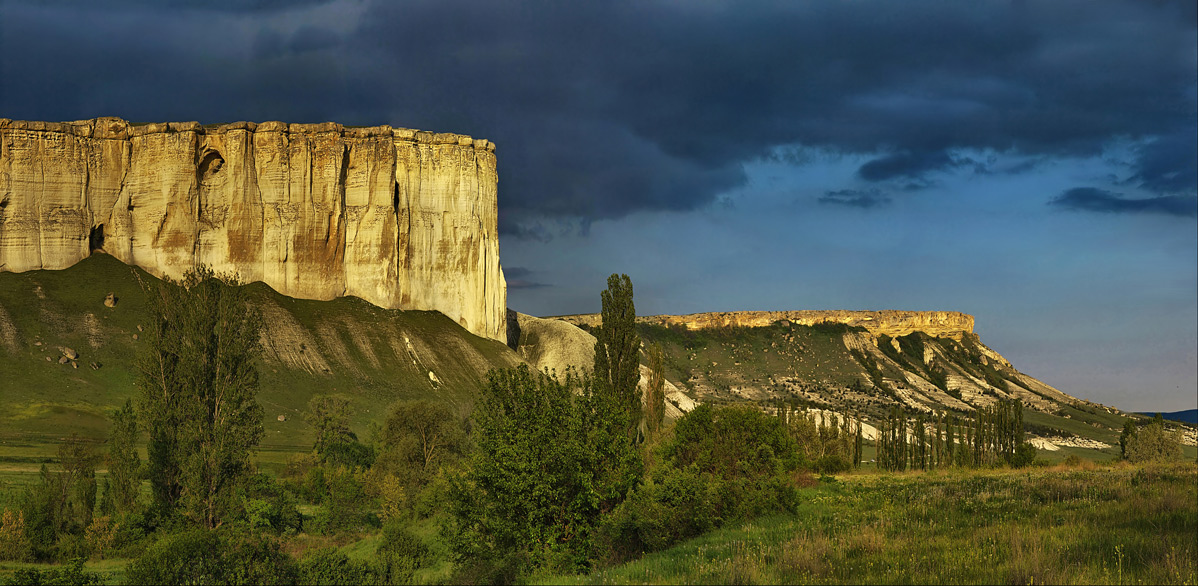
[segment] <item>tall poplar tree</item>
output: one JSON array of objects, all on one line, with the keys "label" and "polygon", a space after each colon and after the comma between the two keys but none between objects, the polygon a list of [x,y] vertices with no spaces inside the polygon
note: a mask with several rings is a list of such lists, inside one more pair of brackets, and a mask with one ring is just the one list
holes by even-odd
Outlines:
[{"label": "tall poplar tree", "polygon": [[168,279],[153,287],[148,296],[151,314],[147,348],[140,361],[138,379],[142,389],[141,414],[149,433],[149,472],[156,504],[165,513],[181,509],[186,516],[207,527],[219,526],[236,502],[234,488],[249,470],[250,451],[263,436],[261,405],[257,404],[258,376],[253,362],[261,351],[259,335],[262,323],[260,313],[248,304],[244,290],[231,277],[227,285],[207,267],[188,272],[179,283]]},{"label": "tall poplar tree", "polygon": [[128,399],[124,406],[112,416],[108,442],[108,484],[105,493],[116,511],[125,512],[132,509],[139,493],[141,476],[141,460],[137,450],[138,430],[137,417],[132,402]]},{"label": "tall poplar tree", "polygon": [[600,509],[605,512],[623,500],[630,490],[639,483],[643,462],[634,444],[641,439],[640,428],[642,413],[639,388],[640,340],[635,329],[635,310],[632,284],[628,276],[612,274],[608,279],[608,288],[601,293],[601,324],[596,332],[592,395],[587,415],[593,420],[587,427],[601,464],[596,473],[596,487],[600,500]]},{"label": "tall poplar tree", "polygon": [[646,401],[646,421],[649,432],[654,434],[661,430],[664,420],[665,408],[664,385],[664,351],[659,344],[653,344],[648,351],[648,357],[650,372],[648,383],[648,395]]},{"label": "tall poplar tree", "polygon": [[628,276],[612,274],[608,279],[608,288],[601,293],[602,308],[601,312],[602,322],[596,334],[594,369],[596,391],[610,400],[613,407],[619,410],[626,419],[627,432],[632,439],[636,439],[641,417],[641,398],[638,389],[641,342],[635,328],[636,313],[633,298],[633,286]]}]

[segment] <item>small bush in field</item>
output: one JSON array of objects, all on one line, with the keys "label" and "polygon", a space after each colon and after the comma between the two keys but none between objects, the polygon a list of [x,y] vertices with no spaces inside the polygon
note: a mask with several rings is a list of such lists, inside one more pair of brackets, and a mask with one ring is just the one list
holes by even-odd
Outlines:
[{"label": "small bush in field", "polygon": [[821,474],[834,474],[848,471],[851,467],[850,462],[841,456],[835,455],[825,455],[816,460],[813,465],[813,470]]},{"label": "small bush in field", "polygon": [[[685,539],[699,535],[733,520],[749,519],[759,515],[792,510],[797,506],[798,500],[793,474],[797,471],[797,460],[784,456],[795,452],[793,441],[779,418],[768,416],[758,410],[737,407],[717,408],[702,404],[677,422],[674,435],[661,446],[662,459],[649,471],[647,481],[631,493],[629,498],[605,517],[597,529],[593,546],[595,558],[607,564],[628,560],[646,552],[659,550]],[[842,458],[837,458],[839,466],[848,466]]]},{"label": "small bush in field", "polygon": [[27,561],[33,558],[32,546],[25,532],[26,526],[23,511],[5,509],[0,519],[0,560],[7,561]]},{"label": "small bush in field", "polygon": [[194,529],[167,536],[153,544],[126,568],[129,583],[141,584],[294,584],[297,577],[295,565],[291,558],[280,550],[278,542],[260,535],[241,535],[203,529]]},{"label": "small bush in field", "polygon": [[335,548],[329,547],[308,554],[297,563],[298,583],[315,586],[323,586],[361,584],[376,584],[377,580],[375,572],[371,565],[364,561],[350,560],[346,554]]},{"label": "small bush in field", "polygon": [[98,573],[83,571],[83,560],[76,560],[63,567],[43,570],[32,568],[15,570],[12,580],[6,583],[15,586],[97,586],[105,583]]},{"label": "small bush in field", "polygon": [[1125,440],[1126,446],[1125,455],[1131,462],[1161,461],[1181,458],[1181,443],[1177,433],[1166,428],[1159,414],[1151,423],[1137,430]]},{"label": "small bush in field", "polygon": [[428,565],[430,552],[428,547],[415,536],[409,532],[402,523],[393,521],[384,526],[382,540],[376,552],[376,562],[380,579],[386,584],[410,584],[415,570]]}]

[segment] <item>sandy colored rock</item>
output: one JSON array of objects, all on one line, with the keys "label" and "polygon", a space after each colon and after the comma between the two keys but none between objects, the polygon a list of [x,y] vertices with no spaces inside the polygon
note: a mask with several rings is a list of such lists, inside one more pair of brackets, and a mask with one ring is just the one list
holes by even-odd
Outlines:
[{"label": "sandy colored rock", "polygon": [[63,347],[61,346],[58,348],[65,358],[72,360],[78,359],[79,355],[74,349],[67,347]]},{"label": "sandy colored rock", "polygon": [[[903,311],[893,310],[871,311],[827,310],[793,310],[789,311],[745,311],[701,313],[677,316],[671,315],[637,316],[638,323],[647,323],[665,326],[680,326],[690,330],[696,330],[721,327],[764,327],[780,322],[809,326],[825,323],[836,323],[865,328],[870,334],[897,337],[919,331],[933,336],[959,339],[966,334],[973,333],[974,317],[956,311]],[[552,318],[578,325],[597,326],[601,322],[599,314],[578,314]]]},{"label": "sandy colored rock", "polygon": [[115,307],[117,303],[117,299],[113,292],[109,292],[104,300],[104,306],[111,308]]},{"label": "sandy colored rock", "polygon": [[473,333],[496,340],[506,340],[506,287],[498,257],[496,160],[492,143],[455,134],[408,131],[387,126],[347,129],[338,124],[235,123],[205,127],[193,122],[135,125],[110,117],[64,123],[13,121],[0,126],[0,270],[16,272],[67,268],[98,249],[160,277],[178,278],[201,263],[220,273],[236,273],[243,282],[261,281],[287,296],[321,300],[353,295],[381,307],[440,311]]},{"label": "sandy colored rock", "polygon": [[[562,377],[571,370],[577,373],[589,373],[593,369],[596,338],[578,327],[561,320],[539,318],[508,310],[508,344],[535,369]],[[697,403],[667,379],[664,384],[665,406],[665,416],[669,419],[676,419],[695,408]],[[641,364],[638,386],[642,393],[642,403],[648,399],[648,381],[652,370]]]}]

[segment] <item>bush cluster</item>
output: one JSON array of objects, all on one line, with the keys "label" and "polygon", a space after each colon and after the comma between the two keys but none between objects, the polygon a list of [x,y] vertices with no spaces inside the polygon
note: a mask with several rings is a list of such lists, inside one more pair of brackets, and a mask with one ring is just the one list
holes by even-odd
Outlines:
[{"label": "bush cluster", "polygon": [[673,436],[659,444],[658,464],[647,471],[645,481],[629,497],[602,520],[596,532],[593,557],[602,564],[618,563],[668,546],[731,522],[769,513],[793,510],[798,504],[797,490],[791,476],[801,466],[794,442],[782,420],[750,407],[716,407],[701,405],[678,421],[673,429]]}]

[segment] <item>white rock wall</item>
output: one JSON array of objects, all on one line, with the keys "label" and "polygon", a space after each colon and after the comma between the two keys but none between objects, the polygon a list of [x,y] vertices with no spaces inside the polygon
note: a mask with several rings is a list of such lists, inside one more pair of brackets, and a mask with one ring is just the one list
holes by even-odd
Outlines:
[{"label": "white rock wall", "polygon": [[506,341],[506,287],[499,261],[497,225],[497,177],[493,143],[460,135],[380,127],[345,128],[337,124],[236,123],[207,128],[193,122],[132,126],[117,117],[63,123],[0,120],[0,270],[16,272],[66,268],[91,254],[94,247],[158,276],[177,278],[202,263],[219,272],[236,273],[243,282],[262,281],[288,297],[326,300],[351,294],[381,307],[440,311],[479,336]]}]

